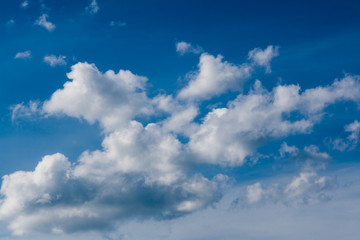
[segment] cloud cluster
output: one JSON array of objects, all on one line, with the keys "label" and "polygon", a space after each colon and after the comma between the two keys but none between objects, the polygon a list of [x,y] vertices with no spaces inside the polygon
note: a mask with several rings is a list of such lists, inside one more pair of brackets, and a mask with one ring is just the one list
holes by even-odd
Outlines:
[{"label": "cloud cluster", "polygon": [[[24,172],[20,171],[4,176],[1,189],[0,218],[9,222],[10,229],[17,235],[35,231],[56,233],[111,228],[115,222],[130,219],[156,218],[160,219],[177,217],[215,203],[221,196],[221,189],[229,178],[220,173],[208,178],[195,171],[196,167],[205,164],[229,166],[240,166],[261,146],[273,139],[280,139],[294,134],[311,132],[313,126],[320,121],[324,110],[329,104],[345,100],[358,102],[360,98],[360,77],[348,76],[328,86],[310,89],[300,92],[299,85],[280,85],[269,91],[262,87],[261,82],[257,80],[248,92],[242,92],[243,85],[258,65],[267,67],[276,48],[270,46],[264,50],[255,49],[250,54],[258,63],[248,62],[238,65],[224,61],[222,56],[214,56],[204,52],[200,57],[198,70],[188,75],[188,84],[175,95],[161,94],[152,98],[146,93],[148,79],[126,70],[101,72],[94,64],[78,63],[71,67],[71,72],[67,75],[69,79],[61,89],[56,90],[48,100],[35,107],[47,116],[62,115],[83,119],[91,123],[99,123],[103,130],[104,138],[101,149],[94,151],[85,151],[74,165],[61,153],[45,156],[34,171]],[[237,91],[238,97],[228,102],[227,107],[211,109],[200,121],[193,120],[199,116],[199,106],[202,102],[221,95],[231,90]],[[325,181],[308,172],[301,175],[285,188],[284,192],[290,196],[309,189],[305,183],[310,182],[320,185]],[[283,145],[282,155],[292,154],[294,158],[307,155],[312,158],[324,159],[328,157],[311,146],[303,151]],[[249,188],[249,200],[256,203],[264,195],[260,184]],[[26,116],[32,108],[21,105],[13,107],[13,114]],[[152,119],[159,119],[152,123],[143,123],[138,119]],[[299,114],[298,118],[292,119],[290,114]]]}]

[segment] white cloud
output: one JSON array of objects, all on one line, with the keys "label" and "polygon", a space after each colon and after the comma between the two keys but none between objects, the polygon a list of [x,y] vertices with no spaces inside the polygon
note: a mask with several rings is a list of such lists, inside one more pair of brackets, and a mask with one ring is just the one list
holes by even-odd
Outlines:
[{"label": "white cloud", "polygon": [[266,71],[267,73],[271,73],[270,61],[275,57],[279,55],[278,49],[280,49],[276,46],[269,45],[265,50],[259,49],[261,48],[256,48],[249,52],[248,57],[248,59],[252,60],[257,65],[266,67]]},{"label": "white cloud", "polygon": [[195,46],[195,48],[192,44],[182,41],[177,43],[176,44],[176,51],[182,55],[186,54],[187,53],[199,54],[203,52],[203,49],[199,46]]},{"label": "white cloud", "polygon": [[198,65],[199,70],[196,72],[188,75],[189,81],[188,85],[179,92],[178,97],[181,99],[194,99],[205,100],[221,94],[231,89],[233,91],[237,91],[241,90],[244,82],[250,75],[251,67],[246,64],[240,65],[238,66],[223,60],[223,58],[220,54],[216,57],[207,53],[203,53],[200,57],[200,61]]},{"label": "white cloud", "polygon": [[86,7],[86,11],[90,13],[91,14],[96,14],[100,9],[96,0],[91,0],[90,4]]},{"label": "white cloud", "polygon": [[20,6],[23,8],[24,8],[28,7],[29,3],[28,0],[26,0],[22,2]]},{"label": "white cloud", "polygon": [[[359,103],[360,97],[360,82],[358,77],[347,76],[340,80],[335,80],[332,85],[325,87],[318,87],[311,89],[307,89],[303,93],[299,93],[300,87],[295,85],[281,85],[276,87],[270,92],[262,88],[261,83],[256,81],[253,90],[246,95],[240,94],[234,101],[230,101],[227,108],[218,108],[208,113],[203,122],[195,132],[190,137],[189,147],[197,156],[201,161],[209,163],[221,163],[227,165],[242,165],[246,157],[253,153],[257,148],[272,139],[276,139],[299,133],[309,133],[312,129],[313,125],[320,121],[325,107],[338,101],[354,101]],[[298,112],[302,114],[295,120],[292,121],[287,118],[293,112]]]},{"label": "white cloud", "polygon": [[[122,126],[127,126],[129,121],[134,117],[143,114],[149,114],[152,110],[149,99],[147,97],[144,90],[146,84],[147,78],[136,75],[127,70],[121,70],[117,73],[111,70],[103,74],[98,70],[94,64],[83,63],[79,63],[72,66],[72,70],[67,76],[71,81],[66,82],[63,89],[60,89],[53,93],[50,99],[44,103],[44,111],[50,114],[64,114],[78,118],[83,118],[92,123],[99,121],[104,128],[108,131],[113,130]],[[88,104],[91,100],[91,105]]]},{"label": "white cloud", "polygon": [[218,184],[218,178],[210,180],[198,174],[194,175],[187,175],[179,165],[179,149],[181,145],[173,136],[169,135],[162,136],[157,126],[150,125],[143,129],[140,123],[134,123],[131,127],[113,133],[104,139],[104,151],[85,152],[80,158],[78,164],[72,166],[68,160],[62,154],[46,155],[33,172],[18,172],[5,176],[2,184],[1,193],[5,197],[2,201],[0,207],[0,219],[10,221],[9,228],[18,235],[34,232],[66,233],[87,230],[102,230],[110,227],[119,220],[125,220],[131,218],[173,218],[204,207],[219,199]]},{"label": "white cloud", "polygon": [[14,58],[17,59],[27,59],[31,58],[31,52],[32,51],[28,50],[23,52],[18,52],[15,56]]},{"label": "white cloud", "polygon": [[44,62],[48,64],[53,67],[59,65],[65,65],[67,64],[66,60],[65,62],[66,56],[58,55],[60,56],[51,55],[48,55],[44,56]]},{"label": "white cloud", "polygon": [[54,30],[56,26],[52,23],[47,20],[48,17],[50,17],[46,14],[42,14],[35,22],[35,24],[41,26],[45,28],[49,31],[50,31],[50,32]]}]

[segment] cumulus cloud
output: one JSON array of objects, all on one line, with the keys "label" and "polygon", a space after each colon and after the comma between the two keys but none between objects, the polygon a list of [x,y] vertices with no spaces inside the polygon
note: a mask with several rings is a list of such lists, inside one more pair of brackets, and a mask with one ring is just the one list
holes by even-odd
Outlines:
[{"label": "cumulus cloud", "polygon": [[48,64],[53,67],[59,65],[66,65],[67,63],[65,59],[66,59],[66,56],[58,55],[60,56],[51,55],[48,55],[44,56],[44,62]]},{"label": "cumulus cloud", "polygon": [[155,126],[143,128],[140,123],[133,123],[132,127],[121,132],[115,132],[104,140],[104,151],[86,152],[81,156],[77,165],[72,166],[65,156],[58,154],[45,156],[33,172],[17,172],[3,177],[3,183],[0,192],[4,196],[0,208],[0,218],[10,222],[9,228],[18,235],[36,231],[57,233],[108,229],[118,220],[125,220],[133,217],[144,218],[154,217],[159,219],[176,217],[203,207],[219,199],[218,184],[218,178],[210,180],[200,175],[187,175],[178,168],[173,168],[178,164],[176,160],[179,153],[179,142],[170,136],[154,136],[152,132],[157,130]]},{"label": "cumulus cloud", "polygon": [[31,58],[31,52],[32,51],[28,50],[23,52],[18,52],[15,56],[14,58],[17,59],[27,59]]},{"label": "cumulus cloud", "polygon": [[91,0],[90,4],[86,7],[86,11],[90,13],[90,14],[94,14],[98,13],[98,12],[100,9],[96,0]]},{"label": "cumulus cloud", "polygon": [[270,61],[275,57],[279,55],[279,53],[278,51],[279,47],[270,45],[265,49],[263,50],[259,48],[256,48],[249,52],[248,55],[248,59],[252,60],[257,65],[266,67],[266,71],[267,73],[271,73]]},{"label": "cumulus cloud", "polygon": [[[179,95],[160,94],[154,97],[147,96],[147,78],[126,70],[101,72],[94,64],[80,63],[73,65],[62,88],[55,91],[48,100],[38,105],[14,105],[13,116],[27,116],[41,107],[41,113],[47,116],[62,115],[83,119],[91,123],[99,123],[103,130],[102,148],[94,151],[84,151],[73,164],[61,153],[45,156],[33,171],[20,171],[4,176],[1,189],[0,218],[9,222],[10,230],[19,235],[34,231],[55,233],[110,229],[114,223],[135,219],[164,219],[178,217],[216,203],[219,199],[228,177],[222,174],[206,177],[195,170],[202,164],[230,166],[239,166],[261,146],[269,141],[300,133],[309,133],[314,125],[320,121],[324,110],[328,105],[340,101],[359,101],[360,89],[359,77],[347,76],[328,86],[310,89],[300,92],[299,85],[279,85],[270,91],[263,88],[260,81],[256,81],[250,91],[239,95],[228,103],[226,107],[212,109],[204,118],[196,119],[200,114],[199,105],[201,101],[213,98],[233,88],[241,89],[243,82],[251,76],[255,64],[248,63],[237,65],[224,61],[221,57],[203,53],[200,57],[199,70],[191,74],[189,84],[179,91]],[[320,178],[309,168],[303,168],[303,173],[282,188],[282,196],[296,199],[328,181]],[[280,155],[296,159],[317,159],[321,163],[330,158],[313,145],[302,150],[283,144]],[[248,188],[247,201],[254,203],[261,201],[267,194],[261,183]],[[290,118],[290,114],[298,114],[298,118]],[[158,119],[151,123],[145,123],[149,119]]]},{"label": "cumulus cloud", "polygon": [[52,23],[47,20],[48,17],[50,17],[46,14],[42,14],[35,22],[35,24],[45,28],[49,31],[50,31],[50,32],[54,30],[56,26]]},{"label": "cumulus cloud", "polygon": [[[299,133],[309,133],[314,125],[320,121],[324,108],[330,104],[343,100],[354,101],[359,102],[360,84],[358,77],[347,76],[341,80],[335,80],[332,85],[325,87],[319,87],[305,90],[303,93],[299,93],[300,87],[296,85],[281,85],[276,87],[270,92],[262,87],[260,81],[256,81],[252,90],[247,95],[241,94],[234,100],[229,102],[227,108],[217,108],[208,113],[203,122],[199,127],[190,137],[189,147],[197,156],[201,161],[209,163],[221,163],[227,165],[242,165],[246,157],[253,153],[257,148],[272,139],[277,139]],[[297,112],[302,113],[297,120],[289,120],[290,113],[295,113]]]},{"label": "cumulus cloud", "polygon": [[[81,63],[72,66],[72,71],[67,76],[71,81],[66,82],[63,89],[60,89],[53,93],[50,99],[44,102],[44,111],[50,114],[64,114],[78,118],[83,118],[92,123],[98,121],[107,130],[112,130],[125,125],[136,116],[143,114],[148,114],[151,110],[151,106],[149,106],[149,100],[144,90],[147,81],[146,77],[136,75],[127,70],[121,70],[117,73],[111,70],[103,74],[98,70],[94,64]],[[89,101],[93,102],[89,106]]]},{"label": "cumulus cloud", "polygon": [[190,43],[189,43],[182,41],[177,43],[176,44],[176,51],[181,55],[183,55],[187,53],[199,54],[203,52],[203,49],[199,46],[194,46]]},{"label": "cumulus cloud", "polygon": [[232,91],[241,90],[242,86],[245,81],[250,75],[251,68],[248,64],[239,65],[235,65],[226,61],[223,61],[223,56],[219,55],[216,57],[207,53],[203,53],[200,57],[200,60],[198,65],[199,71],[189,74],[188,73],[189,84],[179,92],[178,97],[181,99],[194,99],[205,100],[221,94],[231,89]]}]

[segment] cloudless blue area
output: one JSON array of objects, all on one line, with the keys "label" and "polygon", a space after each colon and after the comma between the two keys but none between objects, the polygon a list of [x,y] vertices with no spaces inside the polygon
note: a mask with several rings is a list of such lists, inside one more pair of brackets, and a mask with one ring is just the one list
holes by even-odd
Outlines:
[{"label": "cloudless blue area", "polygon": [[[270,44],[279,46],[280,56],[272,60],[272,72],[269,76],[260,71],[254,78],[260,79],[268,90],[280,83],[285,84],[300,84],[302,89],[331,84],[334,79],[343,77],[345,73],[360,74],[360,1],[354,1],[219,1],[191,1],[187,0],[163,1],[158,0],[138,1],[97,0],[100,8],[99,13],[91,15],[85,12],[85,7],[91,2],[87,0],[30,0],[27,8],[20,8],[21,0],[0,0],[0,176],[20,169],[31,171],[43,155],[61,151],[73,161],[85,150],[101,148],[101,131],[97,125],[92,125],[69,118],[55,118],[28,120],[12,123],[9,107],[14,104],[36,100],[44,101],[67,80],[66,73],[70,72],[70,66],[82,60],[96,64],[100,71],[128,69],[135,73],[149,78],[149,95],[153,96],[163,90],[169,93],[176,93],[185,84],[183,79],[187,72],[195,70],[198,62],[198,55],[180,56],[175,50],[176,41],[185,41],[202,47],[205,51],[215,55],[222,54],[228,62],[240,64],[246,61],[248,51],[257,47],[264,48]],[[310,144],[319,145],[322,151],[332,151],[325,146],[324,139],[330,136],[337,137],[344,133],[342,127],[360,117],[356,106],[340,104],[332,107],[331,111],[338,114],[325,116],[322,126],[315,126],[314,135],[308,135],[289,137],[289,144],[303,146]],[[67,65],[51,67],[43,62],[43,56],[49,54],[66,56]],[[34,23],[43,12],[49,15],[48,20],[56,25],[54,31],[50,32]],[[30,49],[33,56],[29,59],[14,59],[17,52],[22,52]],[[261,149],[265,153],[279,147],[283,140],[268,144]],[[347,161],[354,161],[360,152],[356,150],[345,154]],[[110,27],[110,21],[126,22],[126,26]],[[331,156],[340,161],[344,161],[335,150]],[[12,18],[15,24],[7,24]],[[42,9],[41,2],[47,7]]]}]

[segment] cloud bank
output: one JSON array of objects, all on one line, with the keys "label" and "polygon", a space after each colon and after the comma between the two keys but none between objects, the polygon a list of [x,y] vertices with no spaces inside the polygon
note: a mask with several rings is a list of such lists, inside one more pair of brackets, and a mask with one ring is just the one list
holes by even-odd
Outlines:
[{"label": "cloud bank", "polygon": [[[45,156],[38,164],[34,171],[20,171],[4,176],[1,188],[0,218],[9,222],[9,228],[16,234],[20,235],[32,232],[66,233],[96,229],[100,231],[110,229],[118,222],[125,222],[130,219],[166,219],[178,217],[215,204],[221,197],[223,188],[229,179],[221,170],[212,176],[205,177],[195,169],[204,164],[208,165],[232,167],[243,165],[260,147],[273,140],[297,134],[308,134],[321,119],[326,107],[340,101],[360,102],[360,77],[349,75],[329,85],[303,90],[297,85],[279,85],[270,90],[265,89],[259,80],[255,81],[249,91],[243,91],[244,81],[250,81],[253,72],[257,71],[258,66],[268,68],[271,59],[278,54],[276,47],[270,46],[264,50],[256,49],[249,52],[250,62],[235,64],[224,61],[222,55],[214,56],[208,53],[201,53],[197,70],[188,74],[188,84],[175,95],[160,94],[151,98],[147,94],[147,78],[126,70],[101,72],[94,64],[80,63],[73,65],[63,88],[56,90],[49,99],[35,106],[20,104],[13,107],[13,114],[26,115],[31,113],[31,109],[47,116],[68,116],[100,124],[104,135],[101,149],[93,151],[84,151],[75,163],[71,164],[67,157],[60,153]],[[313,171],[304,171],[283,189],[283,193],[290,197],[299,196],[298,192],[308,192],[316,186],[323,186],[327,180],[317,176]],[[220,96],[229,91],[236,91],[237,97],[229,101],[225,107],[210,109],[199,122],[194,119],[199,116],[199,107],[202,102]],[[327,159],[327,155],[310,146],[302,151],[284,144],[279,154],[298,159]],[[258,202],[270,192],[257,183],[248,188],[247,198],[250,203]],[[157,122],[143,123],[139,118],[162,116]],[[298,114],[297,118],[291,118],[291,114]]]}]

